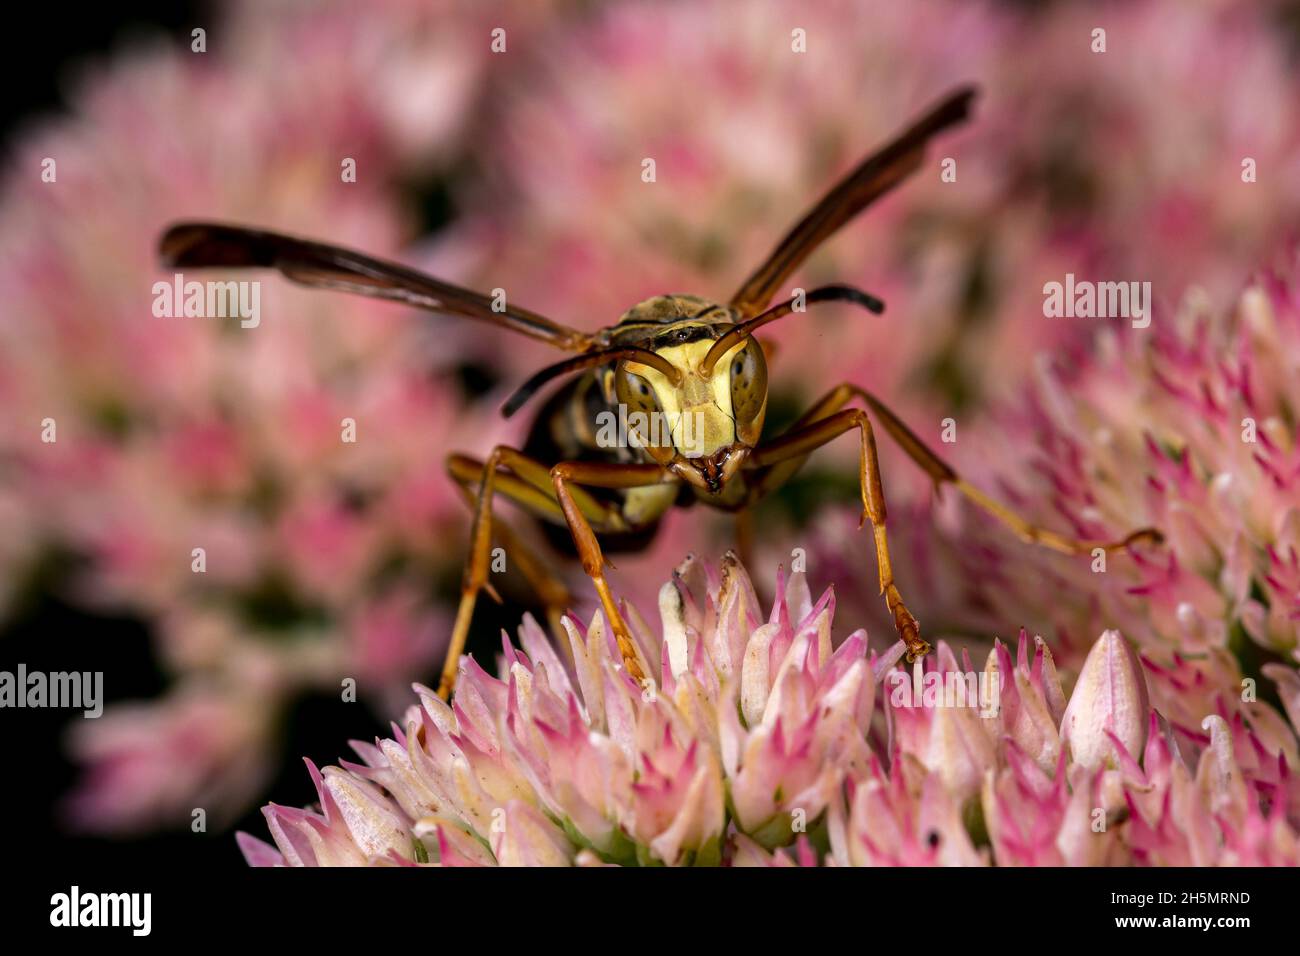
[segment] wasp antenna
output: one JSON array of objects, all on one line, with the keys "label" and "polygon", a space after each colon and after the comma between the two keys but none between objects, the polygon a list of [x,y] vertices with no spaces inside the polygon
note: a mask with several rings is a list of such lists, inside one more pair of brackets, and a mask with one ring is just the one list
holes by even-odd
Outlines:
[{"label": "wasp antenna", "polygon": [[[759,328],[796,311],[804,311],[795,307],[800,304],[800,297],[793,297],[754,317],[733,327],[715,341],[701,362],[700,371],[709,377],[720,358]],[[885,307],[882,300],[871,294],[851,286],[843,285],[830,285],[813,289],[804,295],[802,301],[804,305],[832,301],[840,301],[853,303],[875,314],[882,314]]]},{"label": "wasp antenna", "polygon": [[540,370],[523,383],[510,397],[501,409],[503,417],[509,418],[533,397],[546,384],[562,376],[621,359],[635,362],[652,367],[664,374],[675,387],[682,383],[682,372],[664,357],[648,349],[626,346],[586,353],[554,364]]},{"label": "wasp antenna", "polygon": [[605,361],[603,353],[594,353],[561,361],[538,371],[517,388],[501,408],[501,415],[506,418],[511,417],[543,387],[551,381],[570,373],[586,369]]}]

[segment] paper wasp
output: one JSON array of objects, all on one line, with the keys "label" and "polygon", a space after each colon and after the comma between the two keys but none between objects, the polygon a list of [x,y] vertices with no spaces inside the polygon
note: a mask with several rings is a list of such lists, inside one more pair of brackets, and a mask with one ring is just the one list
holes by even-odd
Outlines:
[{"label": "paper wasp", "polygon": [[[1159,540],[1159,533],[1147,528],[1114,543],[1071,539],[1032,524],[964,481],[871,392],[848,382],[832,388],[782,435],[761,441],[768,395],[766,361],[753,333],[807,304],[843,300],[879,314],[884,306],[870,294],[842,285],[825,286],[769,307],[778,290],[821,244],[866,207],[920,168],[928,140],[967,118],[975,90],[956,90],[845,176],[792,228],[767,259],[725,304],[687,295],[660,295],[630,308],[613,327],[588,334],[402,266],[329,245],[248,228],[212,223],[181,223],[170,228],[161,240],[161,258],[171,267],[273,267],[297,283],[399,301],[425,310],[482,320],[575,354],[525,381],[502,409],[508,417],[550,381],[569,378],[536,419],[523,449],[499,445],[483,460],[453,453],[446,465],[474,510],[468,566],[439,693],[449,697],[479,591],[486,589],[493,536],[505,544],[556,620],[569,601],[565,585],[493,517],[493,498],[498,493],[542,519],[567,527],[586,573],[592,579],[630,676],[643,682],[648,664],[632,637],[605,576],[601,538],[608,543],[647,540],[664,514],[687,494],[719,509],[742,513],[789,480],[812,452],[847,432],[859,432],[862,523],[872,522],[881,591],[911,660],[930,651],[896,586],[887,543],[885,505],[870,414],[937,485],[950,484],[1025,539],[1070,554],[1122,548],[1141,538]],[[695,415],[697,440],[687,449],[640,432],[632,447],[608,448],[595,440],[597,416],[620,407],[665,415],[670,422]]]}]

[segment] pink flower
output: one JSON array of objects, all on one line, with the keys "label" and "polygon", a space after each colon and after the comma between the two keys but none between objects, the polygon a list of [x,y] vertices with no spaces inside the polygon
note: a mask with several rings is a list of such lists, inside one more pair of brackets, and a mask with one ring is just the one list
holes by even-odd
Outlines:
[{"label": "pink flower", "polygon": [[630,607],[638,654],[651,678],[635,683],[599,613],[585,629],[566,617],[567,653],[557,653],[531,619],[520,629],[520,650],[505,642],[493,677],[467,656],[450,705],[417,684],[419,698],[391,739],[352,744],[362,760],[315,773],[322,812],[266,808],[275,848],[244,834],[240,844],[253,865],[413,864],[472,865],[1098,865],[1172,862],[1295,861],[1300,794],[1283,752],[1296,747],[1294,727],[1269,725],[1283,751],[1272,751],[1269,736],[1211,713],[1201,721],[1209,742],[1197,754],[1178,747],[1166,720],[1148,706],[1142,662],[1120,635],[1108,631],[1095,642],[1068,702],[1044,642],[1021,639],[1016,663],[997,641],[982,672],[941,644],[933,666],[900,669],[901,641],[877,657],[859,630],[833,648],[833,595],[812,602],[802,574],[778,577],[778,596],[769,615],[760,615],[753,585],[731,555],[719,574],[691,557],[659,595],[661,627],[653,632]]},{"label": "pink flower", "polygon": [[[444,170],[459,157],[466,125],[488,84],[489,16],[460,3],[383,0],[362,12],[344,5],[234,4],[221,28],[226,41],[201,58],[163,46],[138,49],[97,67],[73,97],[70,116],[35,127],[19,142],[3,180],[0,281],[8,304],[0,324],[0,457],[5,463],[0,499],[0,580],[20,580],[21,568],[53,547],[80,557],[76,581],[59,583],[86,605],[124,609],[155,625],[159,658],[183,686],[204,679],[203,706],[230,719],[196,737],[193,772],[172,772],[160,787],[140,783],[162,769],[170,740],[195,738],[198,704],[188,698],[124,711],[85,726],[77,747],[92,763],[76,802],[80,825],[108,830],[175,822],[181,806],[233,806],[256,795],[273,736],[268,721],[304,687],[329,687],[352,675],[367,698],[378,701],[437,660],[440,608],[427,581],[461,559],[442,545],[461,530],[464,510],[438,456],[463,436],[486,434],[443,371],[465,354],[455,334],[440,338],[438,353],[416,354],[429,320],[402,309],[311,292],[260,276],[262,320],[255,328],[218,318],[165,318],[153,314],[153,283],[161,281],[155,245],[168,221],[199,216],[252,221],[394,255],[410,240],[409,198],[394,185],[412,173]],[[508,5],[511,42],[522,46],[547,12],[533,3]],[[54,183],[29,174],[45,156],[58,160]],[[363,172],[340,189],[340,162],[347,156]],[[270,699],[237,715],[251,686]],[[345,419],[356,422],[357,441],[342,439]]]},{"label": "pink flower", "polygon": [[1060,734],[1062,743],[1069,746],[1074,762],[1090,768],[1116,764],[1115,748],[1123,747],[1131,754],[1140,752],[1145,743],[1149,699],[1143,671],[1135,652],[1116,631],[1107,631],[1091,649],[1079,674],[1071,700],[1064,713]]}]

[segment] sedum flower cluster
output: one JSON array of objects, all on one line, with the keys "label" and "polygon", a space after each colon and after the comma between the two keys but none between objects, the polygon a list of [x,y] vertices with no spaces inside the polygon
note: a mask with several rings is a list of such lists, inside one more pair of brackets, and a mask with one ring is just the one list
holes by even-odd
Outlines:
[{"label": "sedum flower cluster", "polygon": [[655,679],[633,682],[600,614],[586,628],[567,618],[563,657],[531,619],[520,628],[518,649],[505,640],[493,675],[466,656],[450,705],[423,686],[390,738],[352,744],[360,760],[321,770],[307,762],[320,802],[309,810],[270,805],[264,811],[274,845],[242,833],[239,844],[252,865],[915,865],[1300,864],[1300,788],[1292,771],[1298,754],[1295,729],[1279,719],[1249,724],[1238,715],[1202,714],[1203,746],[1184,745],[1151,702],[1150,677],[1131,645],[1117,631],[1104,632],[1092,647],[1068,697],[1046,643],[1021,634],[1016,653],[998,640],[980,669],[945,643],[910,671],[901,665],[901,641],[878,655],[861,629],[833,641],[834,591],[812,601],[804,574],[778,575],[776,600],[766,615],[745,570],[728,554],[719,573],[689,557],[659,593],[660,628],[632,616],[640,664]]}]

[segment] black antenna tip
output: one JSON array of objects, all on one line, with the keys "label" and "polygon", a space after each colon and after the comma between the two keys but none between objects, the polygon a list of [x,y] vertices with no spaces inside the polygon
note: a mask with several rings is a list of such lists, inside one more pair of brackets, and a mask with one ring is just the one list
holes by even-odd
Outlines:
[{"label": "black antenna tip", "polygon": [[884,302],[876,296],[851,286],[843,285],[832,285],[813,290],[808,295],[808,301],[839,301],[850,302],[876,314],[882,314],[885,308]]}]

